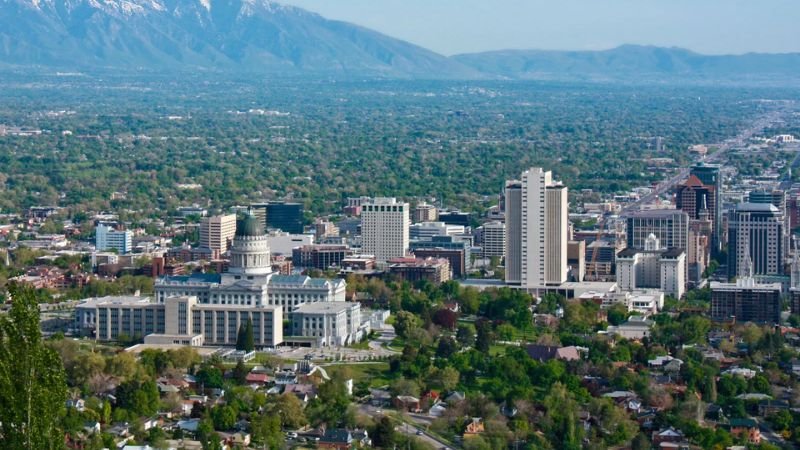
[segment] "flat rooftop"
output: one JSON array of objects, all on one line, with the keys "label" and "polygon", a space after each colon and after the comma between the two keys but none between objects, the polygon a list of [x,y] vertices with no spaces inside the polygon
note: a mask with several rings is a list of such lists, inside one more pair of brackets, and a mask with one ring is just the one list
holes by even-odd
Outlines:
[{"label": "flat rooftop", "polygon": [[306,303],[299,306],[292,312],[317,314],[330,313],[339,313],[348,310],[354,305],[360,305],[359,303],[353,302],[318,302],[314,303]]}]

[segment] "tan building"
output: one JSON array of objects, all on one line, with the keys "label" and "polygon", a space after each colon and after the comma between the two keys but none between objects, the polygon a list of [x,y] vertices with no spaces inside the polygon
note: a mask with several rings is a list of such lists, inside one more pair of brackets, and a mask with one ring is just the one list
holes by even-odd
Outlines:
[{"label": "tan building", "polygon": [[230,214],[203,218],[200,227],[200,246],[216,250],[224,254],[229,248],[236,232],[236,215]]},{"label": "tan building", "polygon": [[532,168],[522,173],[521,180],[507,181],[504,192],[506,201],[506,283],[527,288],[541,288],[547,285],[557,285],[567,281],[568,203],[568,191],[566,187],[553,181],[551,172],[538,168]]},{"label": "tan building", "polygon": [[438,211],[436,207],[423,202],[416,205],[413,214],[413,223],[432,222],[437,221],[438,217]]}]

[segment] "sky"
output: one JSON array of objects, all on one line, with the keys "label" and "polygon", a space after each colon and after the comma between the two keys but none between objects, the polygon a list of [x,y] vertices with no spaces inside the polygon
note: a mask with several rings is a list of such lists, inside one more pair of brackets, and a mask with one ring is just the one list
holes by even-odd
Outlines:
[{"label": "sky", "polygon": [[800,1],[796,0],[278,0],[284,3],[296,5],[330,18],[355,23],[413,43],[446,55],[504,49],[592,50],[612,48],[624,44],[636,44],[686,48],[705,54],[736,54],[750,52],[800,52]]}]

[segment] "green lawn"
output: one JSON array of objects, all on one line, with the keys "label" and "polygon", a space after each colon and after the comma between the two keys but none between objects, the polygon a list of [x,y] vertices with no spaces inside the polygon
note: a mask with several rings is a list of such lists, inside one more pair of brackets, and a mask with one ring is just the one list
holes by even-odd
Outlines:
[{"label": "green lawn", "polygon": [[390,383],[389,371],[389,364],[385,362],[378,362],[376,363],[348,364],[324,366],[325,369],[330,376],[342,371],[346,371],[353,379],[355,384],[364,381],[368,382],[371,387],[377,387],[386,385]]}]

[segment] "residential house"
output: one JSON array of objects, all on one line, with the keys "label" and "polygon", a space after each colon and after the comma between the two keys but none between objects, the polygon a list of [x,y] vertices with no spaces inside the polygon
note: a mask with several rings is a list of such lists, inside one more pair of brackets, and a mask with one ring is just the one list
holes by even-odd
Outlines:
[{"label": "residential house", "polygon": [[672,427],[652,432],[652,440],[653,444],[657,446],[663,442],[667,442],[678,443],[686,441],[686,437],[683,432]]},{"label": "residential house", "polygon": [[248,373],[245,379],[247,384],[251,385],[262,386],[268,383],[270,379],[268,375],[264,373],[256,373],[252,372]]},{"label": "residential house", "polygon": [[440,402],[435,404],[429,409],[428,414],[429,416],[434,417],[442,417],[446,411],[447,409],[445,404]]},{"label": "residential house", "polygon": [[484,433],[485,429],[485,425],[483,419],[478,417],[474,417],[471,422],[467,424],[464,433],[464,438],[472,437]]},{"label": "residential house", "polygon": [[419,399],[415,397],[411,396],[396,396],[393,401],[394,405],[398,409],[403,410],[409,412],[421,412],[421,404]]},{"label": "residential house", "polygon": [[324,449],[345,450],[350,450],[353,446],[353,438],[352,434],[349,430],[338,428],[333,428],[331,429],[327,429],[324,434],[317,443],[317,448]]},{"label": "residential house", "polygon": [[372,446],[372,441],[368,434],[367,429],[356,429],[351,432],[352,437],[354,442],[358,443],[362,447],[368,447]]},{"label": "residential house", "polygon": [[580,353],[578,348],[574,346],[562,347],[532,344],[527,346],[526,347],[526,351],[531,358],[540,362],[545,362],[554,359],[569,361],[580,360]]},{"label": "residential house", "polygon": [[306,403],[316,397],[316,387],[312,384],[289,384],[284,387],[284,394],[291,394],[295,395],[298,399],[305,403]]},{"label": "residential house", "polygon": [[756,420],[748,418],[739,418],[737,419],[731,419],[728,425],[730,429],[730,433],[736,437],[742,438],[750,443],[758,445],[761,441],[760,429]]},{"label": "residential house", "polygon": [[85,401],[82,399],[68,399],[66,402],[66,408],[73,408],[81,412],[85,412]]}]

